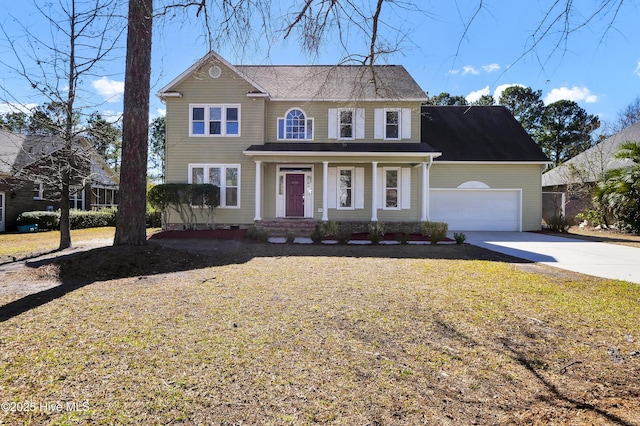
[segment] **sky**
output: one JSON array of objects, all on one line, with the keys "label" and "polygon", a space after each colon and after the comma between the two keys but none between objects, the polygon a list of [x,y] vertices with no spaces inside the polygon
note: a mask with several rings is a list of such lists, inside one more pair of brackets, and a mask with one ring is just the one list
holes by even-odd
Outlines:
[{"label": "sky", "polygon": [[[379,33],[386,38],[401,39],[401,51],[381,59],[385,63],[403,65],[430,96],[443,92],[464,96],[471,102],[486,93],[497,99],[502,89],[515,84],[541,91],[546,104],[562,99],[574,100],[589,113],[598,115],[602,122],[613,122],[618,113],[640,95],[640,6],[637,2],[613,1],[584,26],[574,28],[597,11],[606,0],[583,0],[566,22],[563,17],[554,22],[561,9],[551,7],[556,1],[548,0],[515,1],[511,0],[473,0],[441,1],[417,0],[420,11],[385,6]],[[25,1],[3,4],[2,31],[0,35],[0,113],[8,111],[17,102],[33,105],[44,101],[12,69],[19,65],[13,52],[24,48],[30,38],[48,39],[52,33],[50,22],[35,10],[34,2]],[[154,94],[207,53],[209,49],[201,23],[192,8],[185,18],[156,20],[153,44],[151,118],[165,114],[164,104]],[[350,28],[345,51],[330,33],[324,40],[316,56],[303,54],[295,34],[287,40],[268,43],[262,37],[241,52],[228,43],[215,47],[217,52],[233,64],[336,64],[348,54],[366,52],[368,46],[354,28]],[[82,93],[85,104],[107,116],[117,117],[122,111],[122,95],[124,88],[124,48],[120,48],[105,66],[82,81]],[[281,2],[281,12],[290,12],[291,2]],[[572,30],[567,38],[562,37],[565,22]],[[535,36],[545,33],[539,42]],[[23,63],[29,62],[22,54]]]}]

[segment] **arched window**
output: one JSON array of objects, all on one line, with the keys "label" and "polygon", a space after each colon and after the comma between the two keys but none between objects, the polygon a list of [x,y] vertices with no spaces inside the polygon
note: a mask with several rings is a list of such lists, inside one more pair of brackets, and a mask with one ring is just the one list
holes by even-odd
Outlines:
[{"label": "arched window", "polygon": [[292,109],[287,112],[284,118],[278,118],[278,139],[291,140],[313,140],[313,118],[308,118],[302,109]]}]

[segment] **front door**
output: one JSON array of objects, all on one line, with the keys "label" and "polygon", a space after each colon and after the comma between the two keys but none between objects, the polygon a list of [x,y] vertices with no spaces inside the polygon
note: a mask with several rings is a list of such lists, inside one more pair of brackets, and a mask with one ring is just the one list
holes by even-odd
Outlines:
[{"label": "front door", "polygon": [[304,210],[305,174],[286,174],[286,206],[285,215],[288,217],[304,217],[305,209]]},{"label": "front door", "polygon": [[5,230],[5,194],[4,192],[0,192],[0,232],[4,232]]}]

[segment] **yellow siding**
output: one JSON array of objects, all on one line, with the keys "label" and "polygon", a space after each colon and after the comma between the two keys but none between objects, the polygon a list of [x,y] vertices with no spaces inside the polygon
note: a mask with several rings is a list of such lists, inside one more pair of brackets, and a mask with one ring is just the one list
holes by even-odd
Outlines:
[{"label": "yellow siding", "polygon": [[430,183],[430,188],[455,188],[466,181],[480,181],[495,189],[522,189],[522,227],[523,231],[539,230],[541,226],[542,197],[541,192],[541,175],[543,166],[539,164],[440,164],[436,162],[431,166]]}]

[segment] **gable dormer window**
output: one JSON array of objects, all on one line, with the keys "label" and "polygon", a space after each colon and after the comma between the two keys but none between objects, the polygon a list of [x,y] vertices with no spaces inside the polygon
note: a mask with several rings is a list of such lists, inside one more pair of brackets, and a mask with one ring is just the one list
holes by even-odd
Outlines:
[{"label": "gable dormer window", "polygon": [[278,118],[278,140],[313,140],[313,118],[308,118],[303,110],[299,109],[291,109],[286,113],[285,117]]},{"label": "gable dormer window", "polygon": [[240,136],[240,104],[207,104],[205,105],[190,105],[190,136],[215,136],[213,137],[224,136],[235,137]]}]

